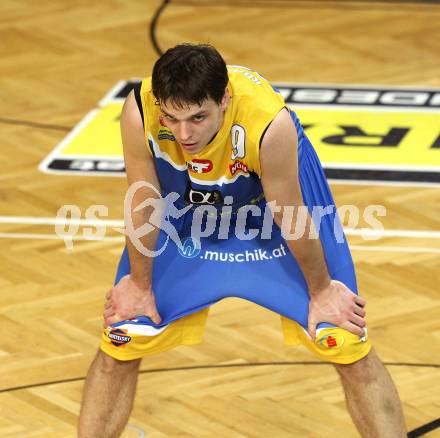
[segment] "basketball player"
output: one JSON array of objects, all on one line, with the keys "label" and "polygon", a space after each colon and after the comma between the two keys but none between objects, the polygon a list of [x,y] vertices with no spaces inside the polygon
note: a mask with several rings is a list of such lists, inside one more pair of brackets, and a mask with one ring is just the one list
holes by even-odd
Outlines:
[{"label": "basketball player", "polygon": [[[147,224],[158,224],[156,204],[166,197],[162,226],[142,236],[128,236],[126,248],[120,262],[115,285],[107,295],[104,313],[104,332],[101,347],[87,375],[80,418],[79,433],[80,438],[117,437],[122,433],[132,409],[139,367],[142,357],[182,345],[201,342],[209,306],[223,298],[233,296],[251,300],[280,314],[286,343],[303,345],[323,360],[333,363],[341,379],[349,411],[362,437],[406,437],[402,410],[397,392],[388,373],[371,347],[365,327],[365,300],[358,295],[352,259],[337,217],[333,199],[317,156],[295,113],[288,109],[281,95],[258,73],[240,66],[226,66],[218,51],[207,45],[179,45],[167,51],[155,64],[152,77],[145,80],[129,94],[122,111],[121,128],[127,176],[130,187],[137,186],[125,217],[136,229]],[[295,233],[301,223],[303,232]],[[149,256],[156,249],[156,257]]]}]

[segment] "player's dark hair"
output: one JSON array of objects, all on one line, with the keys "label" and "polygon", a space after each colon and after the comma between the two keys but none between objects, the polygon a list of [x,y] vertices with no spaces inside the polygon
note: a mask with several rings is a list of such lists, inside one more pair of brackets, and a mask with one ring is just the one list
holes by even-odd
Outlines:
[{"label": "player's dark hair", "polygon": [[213,46],[205,44],[196,45],[190,44],[181,44],[167,50],[154,65],[152,76],[152,90],[154,95],[159,102],[170,102],[174,105],[181,108],[188,104],[197,104],[201,105],[204,100],[211,98],[218,104],[220,104],[228,82],[228,74],[225,62],[220,54]]}]

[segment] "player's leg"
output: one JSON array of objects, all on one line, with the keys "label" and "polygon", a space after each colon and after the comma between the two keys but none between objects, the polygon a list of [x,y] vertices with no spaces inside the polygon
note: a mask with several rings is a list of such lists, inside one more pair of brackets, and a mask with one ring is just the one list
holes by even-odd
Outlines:
[{"label": "player's leg", "polygon": [[295,321],[283,317],[281,318],[285,341],[286,345],[303,345],[319,358],[323,360],[334,364],[341,379],[346,398],[348,409],[355,425],[363,437],[374,438],[397,438],[406,437],[404,419],[401,405],[397,391],[387,371],[372,348],[371,344],[367,336],[360,337],[338,327],[319,329],[314,343],[303,327]]},{"label": "player's leg", "polygon": [[124,321],[104,330],[101,347],[89,370],[85,385],[79,423],[79,438],[101,438],[118,437],[122,432],[129,418],[135,394],[139,365],[142,357],[172,349],[180,345],[188,345],[201,343],[208,315],[209,307],[199,311],[181,318],[162,328],[158,329],[143,324],[140,317],[137,321],[132,320]]},{"label": "player's leg", "polygon": [[404,417],[398,393],[388,372],[373,349],[363,359],[351,364],[334,364],[343,384],[348,409],[356,426],[363,437],[376,438],[395,438],[406,437]]},{"label": "player's leg", "polygon": [[139,366],[142,359],[122,361],[116,359],[99,350],[89,370],[84,388],[79,424],[79,438],[110,438],[120,436],[128,420],[133,404],[135,393]]}]

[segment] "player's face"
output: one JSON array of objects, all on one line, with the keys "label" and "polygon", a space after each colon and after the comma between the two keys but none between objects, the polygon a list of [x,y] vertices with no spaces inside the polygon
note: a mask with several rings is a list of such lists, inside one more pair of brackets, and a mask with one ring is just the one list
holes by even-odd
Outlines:
[{"label": "player's face", "polygon": [[224,113],[230,100],[228,92],[226,91],[221,103],[217,104],[214,100],[210,99],[205,100],[201,105],[195,104],[184,105],[182,109],[168,102],[161,102],[160,106],[162,111],[162,121],[166,126],[172,132],[180,146],[189,154],[198,154],[203,150],[220,129],[223,123]]}]

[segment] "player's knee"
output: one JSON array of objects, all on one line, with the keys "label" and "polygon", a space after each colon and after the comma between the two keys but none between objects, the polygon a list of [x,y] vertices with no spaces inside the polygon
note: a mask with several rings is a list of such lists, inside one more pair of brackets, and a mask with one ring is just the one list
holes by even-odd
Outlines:
[{"label": "player's knee", "polygon": [[101,350],[98,350],[96,360],[99,365],[99,368],[102,373],[109,374],[117,373],[122,372],[126,374],[132,372],[137,372],[141,363],[141,359],[130,360],[126,361],[119,360],[112,357]]},{"label": "player's knee", "polygon": [[377,378],[377,373],[378,367],[383,367],[375,352],[371,349],[368,354],[360,359],[348,364],[341,364],[335,363],[334,365],[341,379],[356,382],[362,381],[364,384],[374,380]]}]

